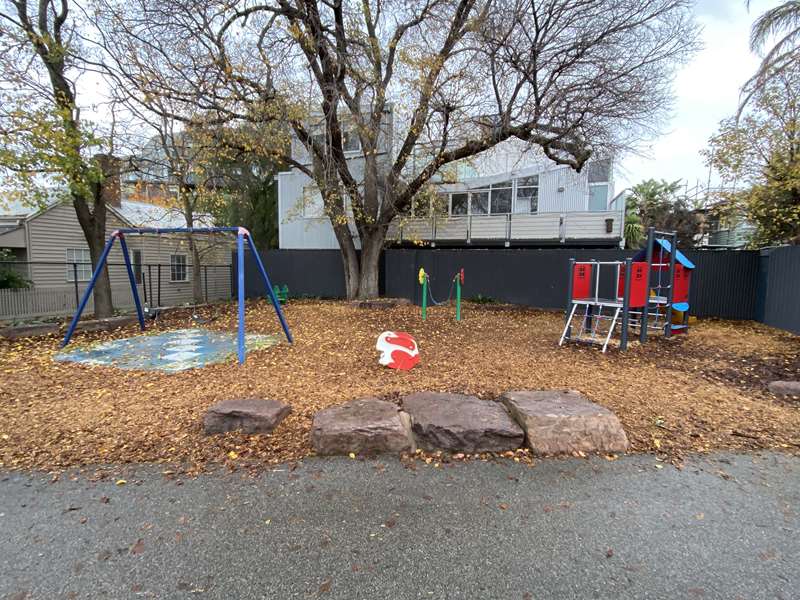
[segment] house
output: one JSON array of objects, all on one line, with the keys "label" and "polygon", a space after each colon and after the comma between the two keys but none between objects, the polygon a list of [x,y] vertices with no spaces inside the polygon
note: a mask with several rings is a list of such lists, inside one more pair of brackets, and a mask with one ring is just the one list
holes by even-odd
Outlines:
[{"label": "house", "polygon": [[755,232],[755,227],[747,221],[743,214],[728,214],[730,211],[720,210],[725,207],[719,202],[707,207],[697,209],[693,212],[698,215],[701,222],[702,232],[697,238],[697,247],[724,249],[741,249],[747,245]]},{"label": "house", "polygon": [[[89,250],[73,207],[69,202],[55,201],[40,210],[15,205],[0,214],[0,249],[9,249],[15,267],[30,283],[30,289],[0,290],[0,320],[72,314],[92,274]],[[185,234],[168,235],[126,235],[140,297],[151,306],[172,306],[193,302],[191,254]],[[187,223],[179,211],[159,205],[129,199],[131,191],[117,185],[115,193],[108,197],[106,235],[121,227],[185,227]],[[209,239],[204,235],[195,237],[201,249],[203,271],[201,275],[204,298],[210,300],[231,297],[231,242],[227,239]],[[109,257],[109,273],[115,309],[132,308],[133,300],[120,246],[116,243]],[[209,215],[202,215],[195,226],[212,225]]]},{"label": "house", "polygon": [[[622,195],[614,196],[613,163],[610,159],[590,161],[579,174],[569,167],[556,165],[543,157],[532,157],[530,151],[507,162],[505,170],[480,156],[471,161],[446,166],[450,171],[447,177],[440,176],[436,184],[440,201],[394,220],[389,229],[388,242],[395,245],[427,243],[432,246],[465,247],[509,247],[574,246],[623,247],[625,202]],[[323,210],[322,199],[312,180],[298,168],[277,174],[278,190],[279,244],[280,249],[337,249],[338,245],[329,221]],[[392,111],[387,109],[378,138],[378,161],[389,164],[392,157]],[[358,137],[345,132],[344,150],[356,179],[362,173],[364,160]],[[309,164],[309,157],[303,145],[293,140],[292,158],[302,164]]]}]

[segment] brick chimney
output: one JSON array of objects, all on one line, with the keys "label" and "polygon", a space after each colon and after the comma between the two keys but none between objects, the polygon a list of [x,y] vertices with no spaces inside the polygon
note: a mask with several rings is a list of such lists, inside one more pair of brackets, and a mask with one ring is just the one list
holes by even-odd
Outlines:
[{"label": "brick chimney", "polygon": [[97,154],[94,158],[97,162],[103,173],[104,179],[101,185],[101,195],[106,204],[117,208],[121,208],[121,159],[115,156],[107,154]]}]

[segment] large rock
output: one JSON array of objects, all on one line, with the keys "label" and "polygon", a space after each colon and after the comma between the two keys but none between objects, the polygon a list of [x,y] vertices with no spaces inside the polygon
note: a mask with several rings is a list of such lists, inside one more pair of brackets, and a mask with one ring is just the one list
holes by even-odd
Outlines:
[{"label": "large rock", "polygon": [[402,298],[373,298],[375,299],[363,300],[357,300],[352,302],[352,305],[357,308],[366,309],[392,309],[401,306],[407,306],[411,305],[410,299]]},{"label": "large rock", "polygon": [[795,396],[800,397],[800,381],[774,381],[768,384],[769,391],[780,396]]},{"label": "large rock", "polygon": [[415,448],[410,429],[410,420],[407,415],[399,412],[397,405],[390,402],[372,398],[363,398],[320,411],[314,417],[311,435],[313,446],[319,455],[331,455],[355,453],[369,454],[410,452]]},{"label": "large rock", "polygon": [[616,415],[606,408],[593,403],[576,391],[512,391],[502,394],[501,400],[525,431],[527,443],[536,455],[547,455],[570,454],[577,452],[590,452],[611,453],[627,451],[629,445],[627,437]]},{"label": "large rock", "polygon": [[14,326],[0,329],[0,337],[14,340],[24,338],[50,335],[54,334],[58,334],[60,329],[58,323],[46,323],[42,324],[37,324]]},{"label": "large rock", "polygon": [[88,332],[101,331],[112,331],[119,328],[138,323],[138,317],[135,315],[121,315],[107,318],[79,321],[76,327],[76,331]]},{"label": "large rock", "polygon": [[516,449],[523,443],[524,435],[522,430],[510,417],[502,405],[496,402],[481,400],[473,396],[445,393],[422,392],[405,396],[402,401],[403,409],[409,413],[412,419],[412,429],[418,445],[427,450],[441,449],[457,452],[475,453],[480,452],[497,452]]},{"label": "large rock", "polygon": [[291,407],[278,401],[265,399],[234,399],[220,402],[209,408],[204,417],[204,429],[206,434],[215,434],[239,429],[246,433],[270,433],[291,411]]}]

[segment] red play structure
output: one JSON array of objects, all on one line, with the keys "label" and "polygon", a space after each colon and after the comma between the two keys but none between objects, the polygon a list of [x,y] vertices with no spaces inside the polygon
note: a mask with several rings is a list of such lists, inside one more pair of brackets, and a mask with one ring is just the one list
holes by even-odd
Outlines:
[{"label": "red play structure", "polygon": [[650,227],[647,244],[635,257],[620,261],[596,261],[578,262],[571,258],[566,322],[559,344],[569,340],[600,345],[604,353],[615,330],[619,329],[620,350],[626,349],[630,330],[635,328],[642,343],[646,341],[648,331],[657,331],[666,337],[688,331],[689,294],[692,274],[695,267],[676,247],[676,232],[660,232]]}]

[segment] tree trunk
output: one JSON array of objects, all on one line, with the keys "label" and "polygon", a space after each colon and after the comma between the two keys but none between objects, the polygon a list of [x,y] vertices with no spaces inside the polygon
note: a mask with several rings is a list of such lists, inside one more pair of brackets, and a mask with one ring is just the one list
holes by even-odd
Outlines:
[{"label": "tree trunk", "polygon": [[[93,290],[94,304],[94,314],[95,318],[107,318],[113,316],[114,311],[110,281],[107,265],[104,265]],[[92,239],[87,238],[91,259],[93,273],[96,268],[103,251],[106,242],[105,235],[105,231],[102,231],[92,237]]]},{"label": "tree trunk", "polygon": [[188,238],[190,253],[192,257],[192,285],[193,299],[195,304],[201,304],[205,302],[203,291],[202,278],[202,269],[200,251],[192,234],[188,234]]},{"label": "tree trunk", "polygon": [[360,272],[357,297],[360,299],[367,299],[379,297],[379,270],[380,258],[385,236],[385,230],[382,226],[376,228],[367,230],[362,237],[362,246],[360,260]]},{"label": "tree trunk", "polygon": [[[85,199],[77,196],[73,197],[73,203],[79,223],[82,229],[89,248],[93,272],[97,269],[106,241],[106,203],[99,193],[99,186],[95,196],[93,210],[90,210]],[[94,318],[105,318],[113,316],[114,310],[107,262],[103,267],[93,290],[94,306]]]},{"label": "tree trunk", "polygon": [[344,247],[341,250],[345,279],[346,295],[349,300],[355,299],[358,294],[360,269],[358,253],[354,248]]},{"label": "tree trunk", "polygon": [[340,222],[332,222],[333,228],[339,245],[343,264],[347,299],[353,300],[358,296],[360,266],[359,261],[359,257],[354,243],[348,225]]}]

